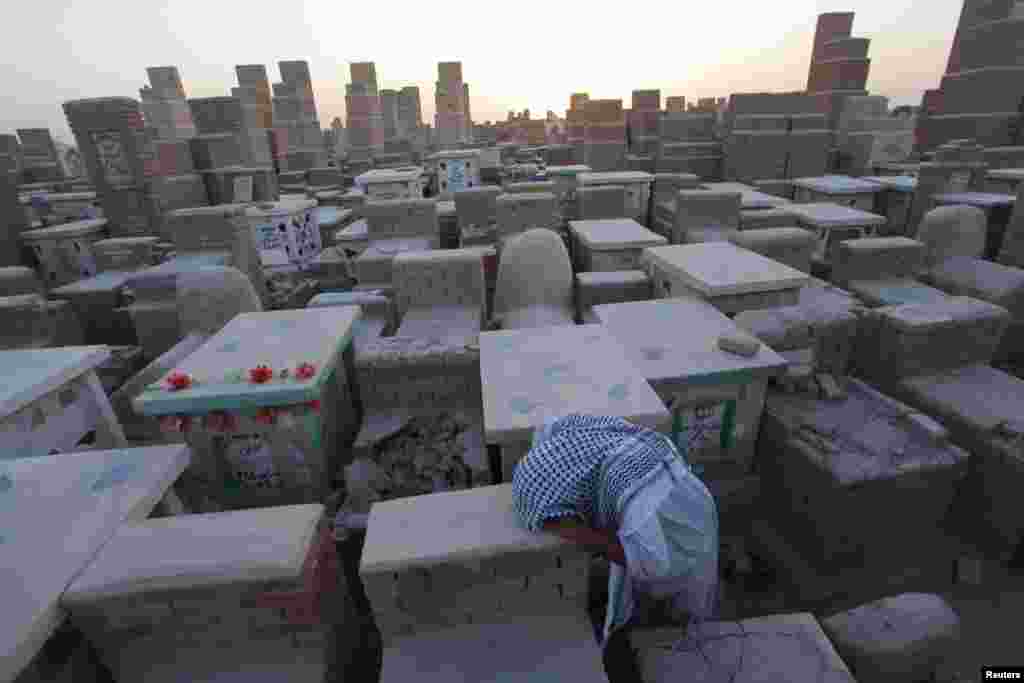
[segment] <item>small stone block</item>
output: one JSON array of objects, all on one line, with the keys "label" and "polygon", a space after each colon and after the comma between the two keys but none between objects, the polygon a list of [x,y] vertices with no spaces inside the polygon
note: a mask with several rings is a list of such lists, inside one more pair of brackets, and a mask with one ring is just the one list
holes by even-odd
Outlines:
[{"label": "small stone block", "polygon": [[737,355],[745,357],[752,357],[757,354],[761,346],[761,342],[749,336],[738,334],[721,335],[718,339],[718,347],[724,351]]},{"label": "small stone block", "polygon": [[836,615],[821,622],[823,628],[844,660],[851,668],[859,680],[881,683],[928,680],[959,637],[959,617],[939,595],[908,593],[883,599]]}]

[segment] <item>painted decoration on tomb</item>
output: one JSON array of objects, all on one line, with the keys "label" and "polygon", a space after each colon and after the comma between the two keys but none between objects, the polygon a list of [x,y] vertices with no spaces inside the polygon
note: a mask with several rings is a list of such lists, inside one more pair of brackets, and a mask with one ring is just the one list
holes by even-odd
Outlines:
[{"label": "painted decoration on tomb", "polygon": [[106,181],[113,186],[134,185],[134,174],[124,148],[121,134],[114,131],[95,132],[90,135],[96,147],[99,163]]},{"label": "painted decoration on tomb", "polygon": [[454,192],[467,189],[466,181],[467,177],[465,161],[458,159],[454,159],[447,162],[448,185],[448,191]]},{"label": "painted decoration on tomb", "polygon": [[282,265],[290,263],[300,266],[308,265],[321,251],[322,245],[317,214],[310,208],[297,214],[269,216],[264,220],[254,225],[253,232],[264,265]]},{"label": "painted decoration on tomb", "polygon": [[238,480],[243,486],[259,488],[279,488],[281,484],[280,474],[275,471],[273,464],[273,456],[269,443],[259,434],[232,435],[228,445],[226,455],[228,461],[231,465]]}]

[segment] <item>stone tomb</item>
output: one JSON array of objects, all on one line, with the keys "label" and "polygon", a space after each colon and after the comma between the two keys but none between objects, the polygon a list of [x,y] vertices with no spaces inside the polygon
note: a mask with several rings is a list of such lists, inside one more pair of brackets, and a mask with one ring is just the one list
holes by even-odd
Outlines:
[{"label": "stone tomb", "polygon": [[924,244],[904,237],[882,237],[850,240],[839,243],[832,274],[832,281],[856,295],[869,306],[885,306],[909,303],[923,303],[940,302],[949,297],[946,293],[917,281],[916,277],[922,271],[924,263]]},{"label": "stone tomb", "polygon": [[179,680],[206,681],[232,679],[262,680],[270,674],[292,681],[320,682],[327,671],[327,628],[314,620],[293,620],[286,602],[265,602],[264,597],[303,591],[307,566],[317,544],[317,525],[324,510],[320,504],[222,513],[187,515],[148,520],[122,526],[62,596],[62,605],[70,612],[73,623],[83,630],[117,680],[170,682]]},{"label": "stone tomb", "polygon": [[643,225],[648,224],[651,189],[655,176],[649,173],[638,171],[615,171],[600,173],[580,173],[576,179],[580,186],[588,188],[610,185],[624,187],[626,194],[626,212],[622,215],[633,219]]},{"label": "stone tomb", "polygon": [[724,313],[733,314],[742,311],[798,304],[800,289],[811,281],[808,275],[783,264],[726,242],[713,242],[701,244],[677,245],[645,249],[646,268],[654,283],[656,296],[660,298],[678,297],[704,299]]},{"label": "stone tomb", "polygon": [[687,679],[707,683],[757,683],[781,681],[796,683],[855,683],[855,680],[812,614],[805,613],[761,617],[737,622],[708,622],[690,627],[694,633],[687,633],[679,628],[647,629],[635,631],[630,636],[630,643],[636,651],[642,679],[646,683],[676,683],[684,671]]},{"label": "stone tomb", "polygon": [[[511,485],[505,485],[377,503],[371,510],[359,572],[385,642],[382,681],[403,680],[478,681],[513,675],[568,680],[605,681],[600,653],[585,614],[589,555],[553,535],[524,531],[513,510]],[[485,645],[498,639],[498,649]]]},{"label": "stone tomb", "polygon": [[550,327],[486,333],[480,335],[481,372],[486,440],[488,444],[501,447],[502,476],[510,478],[515,464],[527,450],[534,431],[548,419],[575,413],[618,416],[650,428],[667,431],[670,417],[662,402],[635,367],[626,349],[600,325]]},{"label": "stone tomb", "polygon": [[[804,599],[823,599],[836,593],[870,600],[889,588],[885,582],[913,571],[943,578],[952,561],[934,563],[935,527],[942,521],[967,470],[968,453],[950,443],[948,432],[931,418],[889,398],[855,379],[835,378],[840,394],[822,400],[817,393],[769,391],[761,434],[761,452],[774,454],[758,462],[762,478],[762,510],[773,511],[761,522],[774,525],[774,536],[793,550],[776,555],[782,559],[797,553],[813,570],[813,578],[802,572],[803,567],[790,567],[792,584]],[[859,572],[875,580],[855,581],[851,578]],[[920,541],[908,546],[908,538]]]},{"label": "stone tomb", "polygon": [[663,246],[667,244],[667,239],[645,228],[632,218],[598,220],[570,221],[569,226],[575,240],[574,253],[577,257],[576,270],[584,272],[634,270],[641,267],[641,256],[644,248]]},{"label": "stone tomb", "polygon": [[[630,359],[661,399],[685,425],[674,425],[674,435],[679,439],[690,463],[730,464],[739,475],[750,470],[760,424],[767,380],[781,373],[787,364],[786,360],[763,344],[752,357],[744,357],[719,348],[719,337],[745,335],[737,325],[707,302],[688,299],[660,299],[662,300],[595,306],[594,311],[598,320],[627,351]],[[716,419],[696,421],[696,412],[715,411]],[[728,411],[732,418],[723,417]]]},{"label": "stone tomb", "polygon": [[592,310],[595,305],[622,303],[633,301],[644,301],[652,298],[653,288],[650,278],[641,270],[625,271],[587,272],[575,274],[576,290],[577,318],[585,323],[599,323]]},{"label": "stone tomb", "polygon": [[873,211],[875,204],[875,195],[883,190],[880,185],[868,180],[836,175],[818,177],[793,179],[793,184],[796,189],[796,201],[801,203],[824,202],[830,202],[866,211]]},{"label": "stone tomb", "polygon": [[878,227],[886,225],[887,221],[885,217],[854,208],[832,203],[809,203],[805,204],[793,204],[786,207],[796,215],[800,226],[814,231],[819,236],[819,245],[814,257],[819,264],[829,264],[834,257],[834,251],[838,242],[845,240],[870,236]]},{"label": "stone tomb", "polygon": [[27,231],[20,234],[24,244],[32,249],[40,265],[42,279],[51,287],[59,286],[96,275],[97,267],[92,245],[96,242],[104,239],[107,228],[107,219],[93,219],[63,224],[58,226]]},{"label": "stone tomb", "polygon": [[542,228],[557,229],[561,224],[558,198],[554,193],[529,192],[516,194],[508,194],[498,197],[496,204],[497,212],[497,229],[500,239],[534,228]]}]

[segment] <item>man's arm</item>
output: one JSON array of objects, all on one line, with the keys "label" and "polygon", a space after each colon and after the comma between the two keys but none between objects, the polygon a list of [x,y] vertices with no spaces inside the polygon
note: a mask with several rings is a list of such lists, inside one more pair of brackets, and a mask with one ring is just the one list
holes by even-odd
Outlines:
[{"label": "man's arm", "polygon": [[542,527],[545,531],[553,533],[590,551],[606,557],[611,561],[625,567],[626,561],[623,549],[614,530],[596,530],[571,517],[548,520]]}]

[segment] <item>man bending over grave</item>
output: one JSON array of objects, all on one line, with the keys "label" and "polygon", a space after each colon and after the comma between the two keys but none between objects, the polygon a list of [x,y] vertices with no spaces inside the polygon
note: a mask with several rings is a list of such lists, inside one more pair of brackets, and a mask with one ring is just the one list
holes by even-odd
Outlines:
[{"label": "man bending over grave", "polygon": [[522,522],[529,530],[551,532],[610,559],[609,602],[603,633],[605,645],[612,632],[626,624],[634,611],[634,590],[656,601],[670,601],[675,613],[684,612],[697,621],[711,616],[717,600],[718,520],[714,499],[667,436],[618,418],[572,415],[548,421],[535,434],[531,449],[516,467],[513,477],[514,506]]}]

